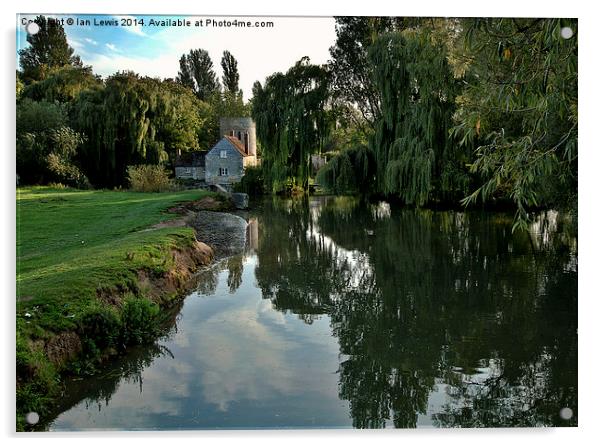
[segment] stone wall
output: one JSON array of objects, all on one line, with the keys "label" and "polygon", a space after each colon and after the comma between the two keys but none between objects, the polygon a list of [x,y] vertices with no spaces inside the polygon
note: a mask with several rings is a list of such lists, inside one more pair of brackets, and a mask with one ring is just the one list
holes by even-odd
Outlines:
[{"label": "stone wall", "polygon": [[183,179],[205,180],[205,168],[198,166],[176,166],[175,169],[175,174],[176,178]]}]

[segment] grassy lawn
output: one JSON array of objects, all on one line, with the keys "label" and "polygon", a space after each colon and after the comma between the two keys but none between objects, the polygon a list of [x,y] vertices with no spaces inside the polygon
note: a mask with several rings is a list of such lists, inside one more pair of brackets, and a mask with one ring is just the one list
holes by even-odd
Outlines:
[{"label": "grassy lawn", "polygon": [[194,200],[211,193],[200,191],[186,191],[162,193],[141,193],[125,191],[84,191],[43,187],[17,189],[17,321],[20,333],[29,338],[44,338],[51,332],[57,332],[73,328],[78,314],[95,301],[97,288],[112,288],[131,283],[140,268],[163,270],[169,260],[169,247],[189,243],[194,239],[193,229],[186,227],[161,229],[141,232],[140,230],[162,221],[179,217],[165,210],[179,202]]}]

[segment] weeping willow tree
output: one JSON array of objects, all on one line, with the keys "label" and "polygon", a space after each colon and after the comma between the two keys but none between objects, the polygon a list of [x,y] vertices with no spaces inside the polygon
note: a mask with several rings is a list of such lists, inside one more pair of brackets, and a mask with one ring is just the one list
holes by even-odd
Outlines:
[{"label": "weeping willow tree", "polygon": [[279,192],[296,188],[308,190],[309,182],[311,155],[318,152],[324,143],[330,126],[329,114],[326,107],[329,94],[328,87],[329,79],[328,72],[323,67],[310,64],[309,58],[303,58],[285,73],[276,73],[267,78],[263,86],[257,81],[253,87],[252,114],[257,126],[257,134],[262,146],[262,168],[267,188],[273,192]]},{"label": "weeping willow tree", "polygon": [[401,33],[389,33],[378,36],[367,52],[372,68],[373,81],[380,96],[381,113],[376,122],[374,135],[371,142],[377,166],[377,187],[380,192],[399,196],[407,204],[422,205],[431,200],[445,198],[446,194],[465,188],[467,179],[448,165],[461,162],[461,157],[456,153],[448,132],[452,125],[456,87],[456,82],[447,61],[445,48],[426,30],[408,30]]},{"label": "weeping willow tree", "polygon": [[344,150],[335,156],[317,172],[316,182],[321,186],[334,193],[368,193],[373,192],[375,173],[376,168],[373,153],[367,146],[362,145],[358,145]]},{"label": "weeping willow tree", "polygon": [[462,24],[461,40],[465,44],[457,49],[457,59],[466,61],[465,70],[466,87],[458,99],[459,106],[454,131],[464,143],[478,147],[470,170],[479,175],[480,183],[463,202],[467,204],[504,199],[513,201],[517,210],[514,228],[526,229],[532,206],[576,207],[577,183],[578,92],[577,88],[578,24],[576,19],[499,19],[465,19]]},{"label": "weeping willow tree", "polygon": [[203,104],[187,89],[172,82],[140,77],[134,73],[124,72],[108,78],[104,85],[81,93],[72,106],[72,115],[76,128],[87,135],[87,141],[80,155],[84,169],[93,183],[99,186],[117,186],[125,183],[127,166],[139,164],[158,164],[168,160],[167,150],[193,150],[198,147],[198,135],[203,123]]}]

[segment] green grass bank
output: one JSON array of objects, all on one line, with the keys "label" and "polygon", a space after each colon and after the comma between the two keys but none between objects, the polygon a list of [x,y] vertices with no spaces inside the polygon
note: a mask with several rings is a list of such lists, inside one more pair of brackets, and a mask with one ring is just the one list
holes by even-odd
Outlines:
[{"label": "green grass bank", "polygon": [[194,229],[182,224],[182,216],[168,211],[173,206],[215,195],[205,191],[185,191],[158,193],[142,193],[126,191],[85,191],[44,187],[30,187],[17,189],[17,283],[16,322],[17,397],[17,430],[27,429],[23,416],[30,411],[38,412],[42,417],[51,410],[53,399],[60,394],[62,374],[85,374],[104,358],[130,345],[145,342],[157,336],[161,323],[162,309],[170,306],[182,292],[187,280],[197,267],[211,261],[212,249],[195,239]]}]

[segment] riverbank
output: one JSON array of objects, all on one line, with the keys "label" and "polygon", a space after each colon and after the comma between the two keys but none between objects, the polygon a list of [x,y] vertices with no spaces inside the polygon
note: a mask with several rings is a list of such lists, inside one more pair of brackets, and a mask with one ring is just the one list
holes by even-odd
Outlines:
[{"label": "riverbank", "polygon": [[25,430],[24,414],[35,411],[43,419],[61,390],[61,376],[66,373],[83,375],[93,372],[95,365],[131,345],[143,343],[157,336],[163,323],[165,309],[172,307],[185,290],[190,278],[199,267],[210,263],[215,255],[213,249],[198,239],[189,222],[200,220],[195,211],[203,209],[221,210],[229,208],[229,203],[218,195],[203,191],[186,191],[163,193],[140,193],[125,191],[87,191],[35,187],[17,189],[17,300],[16,304],[17,430]]}]

